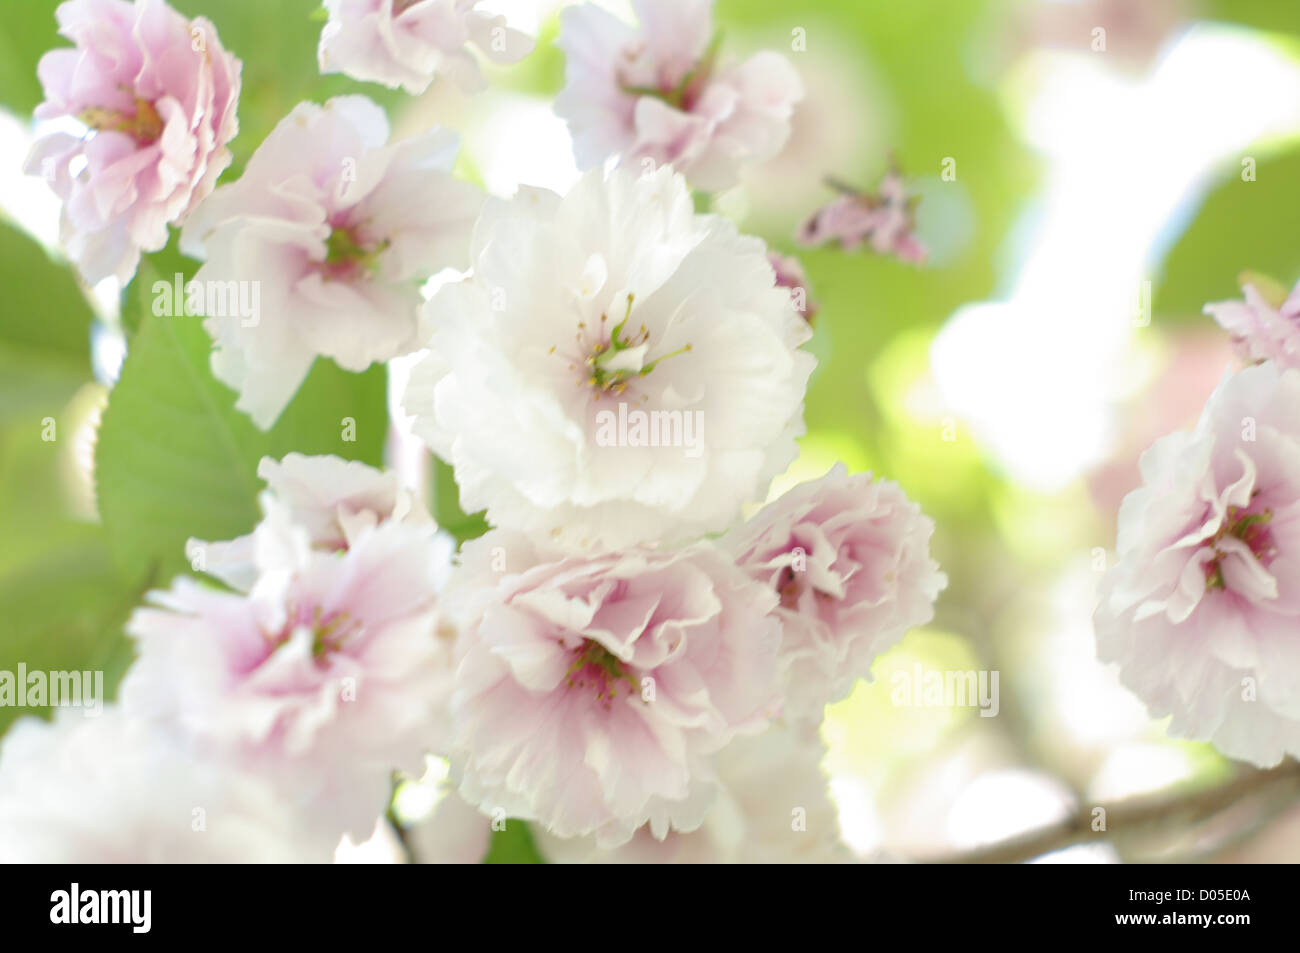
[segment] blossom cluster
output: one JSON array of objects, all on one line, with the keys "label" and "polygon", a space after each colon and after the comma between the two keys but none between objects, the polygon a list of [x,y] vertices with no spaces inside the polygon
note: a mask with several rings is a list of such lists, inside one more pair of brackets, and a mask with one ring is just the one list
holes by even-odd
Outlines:
[{"label": "blossom cluster", "polygon": [[[566,195],[526,186],[507,199],[489,197],[453,174],[458,139],[445,129],[391,142],[386,114],[363,95],[297,105],[258,147],[237,180],[214,188],[234,126],[239,70],[206,20],[187,21],[159,0],[69,0],[58,15],[74,47],[42,62],[48,112],[79,116],[89,130],[75,145],[91,161],[71,177],[72,142],[56,137],[38,144],[33,161],[54,155],[69,252],[88,276],[128,277],[174,224],[202,282],[259,284],[261,317],[205,314],[213,374],[238,393],[237,407],[264,429],[278,419],[318,356],[351,370],[420,353],[401,401],[418,436],[452,468],[465,507],[485,511],[491,530],[459,551],[397,474],[327,455],[262,460],[261,522],[239,539],[189,542],[195,573],[152,593],[126,624],[137,656],[101,722],[20,723],[0,749],[0,847],[10,859],[328,859],[342,836],[365,839],[386,814],[395,773],[419,777],[429,755],[448,759],[454,806],[531,822],[553,859],[757,860],[838,858],[838,834],[820,765],[819,720],[910,627],[927,624],[946,579],[929,553],[934,525],[896,484],[837,468],[768,502],[770,484],[795,458],[813,357],[801,348],[813,331],[790,289],[807,290],[802,272],[721,216],[697,212],[691,189],[722,189],[783,146],[803,87],[787,59],[768,52],[734,64],[717,42],[707,1],[638,2],[636,28],[591,5],[566,9],[560,23],[569,80],[555,107],[570,124],[583,177]],[[499,63],[519,60],[532,42],[469,0],[330,0],[320,43],[320,68],[419,93],[441,74],[473,87],[482,79],[468,43]],[[461,272],[424,299],[422,282],[447,268]],[[67,825],[74,792],[94,809]]]},{"label": "blossom cluster", "polygon": [[1118,562],[1103,576],[1094,620],[1100,659],[1119,663],[1122,680],[1160,717],[1170,716],[1172,733],[1211,742],[1225,754],[1267,767],[1300,752],[1300,475],[1300,284],[1289,294],[1269,278],[1246,275],[1243,300],[1210,304],[1205,309],[1230,333],[1249,366],[1225,374],[1192,432],[1173,432],[1157,441],[1141,458],[1142,485],[1125,498],[1119,513]]}]

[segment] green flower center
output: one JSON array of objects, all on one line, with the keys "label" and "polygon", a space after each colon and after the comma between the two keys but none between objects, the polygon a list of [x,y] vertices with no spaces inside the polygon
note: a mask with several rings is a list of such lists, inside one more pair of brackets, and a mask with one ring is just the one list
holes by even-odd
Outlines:
[{"label": "green flower center", "polygon": [[1273,517],[1273,512],[1270,508],[1259,512],[1247,512],[1238,507],[1230,506],[1225,523],[1208,543],[1215,552],[1214,558],[1204,566],[1207,576],[1207,589],[1225,589],[1225,583],[1221,566],[1223,555],[1215,544],[1225,537],[1230,535],[1244,542],[1261,564],[1267,566],[1276,553],[1275,543],[1269,525]]},{"label": "green flower center", "polygon": [[658,99],[679,110],[686,111],[692,109],[710,78],[716,65],[722,35],[719,31],[714,36],[704,55],[674,83],[670,81],[662,82],[657,86],[642,86],[624,83],[620,79],[620,89],[626,94],[634,96],[648,96]]},{"label": "green flower center", "polygon": [[[606,339],[602,339],[589,350],[584,359],[585,373],[582,384],[593,392],[594,399],[599,399],[603,394],[621,395],[634,380],[649,375],[663,360],[691,351],[691,344],[649,361],[641,362],[639,356],[627,353],[648,344],[651,336],[643,323],[632,336],[625,336],[625,330],[630,320],[635,295],[628,293],[625,314]],[[601,316],[602,329],[609,319],[603,312]],[[580,338],[585,331],[585,324],[579,324]]]},{"label": "green flower center", "polygon": [[301,609],[291,609],[289,618],[279,632],[269,639],[274,650],[287,643],[294,633],[304,627],[309,628],[312,636],[312,659],[318,663],[325,663],[330,656],[341,650],[347,640],[360,632],[362,628],[360,620],[354,619],[346,610],[324,613],[320,606],[314,606],[309,614]]},{"label": "green flower center", "polygon": [[567,687],[583,689],[595,687],[597,700],[604,701],[606,705],[618,695],[618,682],[626,681],[628,695],[636,695],[639,685],[633,674],[628,671],[622,661],[597,641],[585,638],[582,644],[575,652],[575,656],[566,674]]},{"label": "green flower center", "polygon": [[359,241],[351,228],[334,227],[326,241],[325,273],[327,278],[349,279],[361,276],[372,277],[378,269],[378,257],[389,247],[391,241],[387,239],[367,247]]}]

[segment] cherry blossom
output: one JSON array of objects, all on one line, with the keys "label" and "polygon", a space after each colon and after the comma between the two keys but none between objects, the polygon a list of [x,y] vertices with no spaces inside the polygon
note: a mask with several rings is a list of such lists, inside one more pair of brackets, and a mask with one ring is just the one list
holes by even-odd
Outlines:
[{"label": "cherry blossom", "polygon": [[1284,287],[1265,277],[1248,273],[1243,276],[1244,301],[1229,301],[1207,304],[1204,309],[1229,333],[1244,359],[1253,362],[1272,360],[1283,368],[1300,369],[1300,282],[1288,295]]},{"label": "cherry blossom", "polygon": [[1285,755],[1300,755],[1300,518],[1300,371],[1280,369],[1270,361],[1226,377],[1209,401],[1195,430],[1170,434],[1157,441],[1141,458],[1142,486],[1126,497],[1119,512],[1118,562],[1102,579],[1094,622],[1100,659],[1119,663],[1121,680],[1159,717],[1172,716],[1172,733],[1209,741],[1226,754],[1261,765],[1277,764]]},{"label": "cherry blossom", "polygon": [[255,152],[238,182],[218,188],[184,225],[181,250],[205,262],[192,279],[200,287],[251,289],[258,311],[250,316],[228,306],[206,316],[204,325],[217,344],[211,363],[215,375],[240,393],[237,406],[265,430],[278,418],[319,355],[328,357],[353,372],[420,348],[424,338],[418,320],[421,282],[443,268],[465,266],[470,232],[483,198],[479,190],[449,174],[459,145],[456,135],[440,128],[390,145],[384,111],[363,96],[333,98],[323,106],[303,102],[283,119]]},{"label": "cherry blossom", "polygon": [[709,756],[738,735],[760,732],[780,707],[777,622],[769,614],[777,595],[748,579],[717,546],[702,542],[672,553],[637,549],[578,557],[557,553],[518,534],[495,531],[465,546],[464,564],[448,586],[448,608],[461,626],[461,657],[452,704],[456,739],[451,763],[467,802],[488,813],[498,809],[510,817],[535,820],[560,837],[593,835],[603,846],[625,842],[644,824],[659,839],[672,827],[689,830],[700,825],[717,791]]},{"label": "cherry blossom", "polygon": [[846,252],[867,244],[877,254],[895,257],[902,261],[917,264],[924,263],[928,255],[927,249],[915,234],[914,209],[917,200],[907,196],[901,174],[892,168],[883,179],[877,193],[866,193],[835,183],[841,194],[813,214],[800,228],[797,237],[802,244],[813,247],[835,241]]},{"label": "cherry blossom", "polygon": [[139,656],[123,682],[121,696],[126,709],[169,726],[197,758],[216,760],[272,780],[332,846],[344,832],[364,840],[387,803],[392,770],[420,771],[426,751],[442,744],[452,675],[450,634],[440,625],[435,596],[438,571],[432,528],[391,520],[361,531],[341,554],[312,548],[307,531],[291,522],[288,510],[265,493],[267,515],[254,534],[258,577],[248,593],[220,591],[183,576],[132,615],[126,630],[135,638]]},{"label": "cherry blossom", "polygon": [[429,355],[413,372],[404,400],[416,433],[453,466],[463,505],[470,511],[485,508],[493,524],[543,534],[574,547],[629,545],[652,540],[671,541],[725,529],[738,518],[742,502],[764,497],[768,482],[794,457],[806,380],[815,360],[798,348],[812,333],[776,280],[762,241],[743,236],[721,217],[695,214],[684,179],[665,168],[641,177],[622,170],[588,173],[564,199],[545,190],[521,190],[512,201],[490,201],[475,231],[472,277],[439,288],[424,313],[433,329]]},{"label": "cherry blossom", "polygon": [[556,99],[555,112],[569,124],[580,169],[598,168],[609,156],[673,165],[697,188],[715,192],[737,183],[742,165],[774,157],[788,140],[793,109],[803,96],[802,82],[788,59],[774,52],[761,52],[736,65],[722,60],[712,20],[712,0],[632,0],[639,20],[639,30],[592,3],[564,9],[558,45],[566,54],[566,86]]},{"label": "cherry blossom", "polygon": [[321,34],[318,52],[321,73],[342,73],[358,80],[376,82],[414,94],[423,93],[438,75],[448,75],[466,91],[477,91],[485,85],[476,59],[465,47],[471,45],[496,63],[513,63],[525,57],[533,48],[533,38],[508,26],[504,17],[476,9],[480,0],[324,0],[329,19]]},{"label": "cherry blossom", "polygon": [[775,613],[782,625],[781,655],[788,672],[786,712],[820,721],[823,706],[846,696],[858,678],[868,677],[875,656],[898,641],[909,628],[932,620],[935,600],[948,581],[929,554],[934,523],[890,481],[874,481],[869,473],[849,475],[841,464],[821,478],[794,487],[727,535],[725,543],[743,569],[780,597]]},{"label": "cherry blossom", "polygon": [[84,135],[56,131],[35,142],[24,171],[42,175],[63,202],[60,230],[62,244],[87,280],[93,283],[113,275],[124,285],[136,272],[141,252],[159,251],[168,243],[168,225],[182,220],[209,193],[232,158],[226,144],[236,135],[241,62],[223,49],[216,30],[206,18],[187,19],[160,0],[69,0],[56,9],[60,32],[76,46],[48,51],[37,66],[46,99],[35,111],[36,119],[75,118],[87,129]]}]

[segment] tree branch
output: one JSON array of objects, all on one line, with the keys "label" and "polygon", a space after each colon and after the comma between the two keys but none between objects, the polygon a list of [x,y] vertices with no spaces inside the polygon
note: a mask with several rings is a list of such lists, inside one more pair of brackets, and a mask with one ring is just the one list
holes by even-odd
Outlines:
[{"label": "tree branch", "polygon": [[[1055,824],[997,843],[933,860],[940,863],[1012,863],[1026,861],[1048,853],[1089,841],[1108,841],[1136,834],[1147,834],[1179,825],[1196,824],[1223,813],[1245,799],[1268,793],[1291,804],[1300,797],[1300,762],[1289,760],[1274,769],[1245,771],[1216,786],[1180,786],[1168,791],[1109,804],[1083,805],[1072,815]],[[1105,830],[1093,830],[1094,811],[1104,808]]]}]

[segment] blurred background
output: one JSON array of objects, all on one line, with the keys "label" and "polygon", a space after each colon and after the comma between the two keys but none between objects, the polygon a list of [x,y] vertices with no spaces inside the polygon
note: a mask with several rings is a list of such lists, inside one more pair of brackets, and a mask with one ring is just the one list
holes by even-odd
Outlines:
[{"label": "blurred background", "polygon": [[[716,18],[731,56],[772,48],[790,56],[808,88],[787,150],[715,200],[715,209],[804,263],[819,311],[810,348],[821,362],[811,381],[800,459],[773,489],[821,474],[835,461],[897,481],[938,523],[933,550],[951,580],[932,626],[911,632],[843,702],[827,709],[825,766],[846,842],[862,857],[917,859],[950,855],[1048,823],[1081,806],[1229,776],[1233,767],[1206,745],[1173,741],[1095,656],[1090,622],[1097,579],[1113,560],[1117,505],[1138,482],[1137,457],[1158,435],[1189,425],[1234,357],[1202,304],[1236,297],[1242,269],[1269,273],[1290,287],[1300,272],[1300,5],[1291,0],[925,0],[907,4],[829,0],[718,0]],[[5,0],[0,50],[0,431],[0,668],[106,669],[110,684],[131,659],[121,622],[159,574],[121,557],[95,511],[93,464],[99,415],[125,354],[122,288],[83,288],[58,256],[56,199],[19,168],[33,138],[39,55],[57,44],[51,0]],[[563,57],[553,46],[558,2],[489,2],[539,38],[538,49],[519,66],[493,72],[490,91],[469,99],[442,82],[418,99],[316,71],[313,0],[173,0],[183,13],[207,15],[245,67],[232,181],[262,138],[297,101],[362,91],[387,107],[398,138],[441,123],[463,134],[462,173],[501,195],[523,182],[564,190],[576,177],[567,133],[549,106],[563,82]],[[932,253],[921,269],[863,252],[797,249],[791,237],[800,221],[831,198],[825,175],[874,189],[893,156],[919,201],[917,231]],[[1077,846],[1046,858],[1109,863],[1125,859],[1300,860],[1300,812],[1238,819],[1221,831],[1172,831],[1138,844]],[[973,707],[894,705],[893,675],[921,671],[998,671],[1000,694],[996,718]],[[442,522],[463,537],[481,524],[456,510],[454,490],[394,420],[388,439],[372,453],[428,484]],[[155,257],[162,274],[194,268],[171,249]],[[350,851],[351,859],[382,858],[386,845]],[[401,387],[402,362],[389,369],[389,392]],[[45,419],[57,420],[58,439],[42,439]],[[16,713],[0,707],[0,731]]]}]

